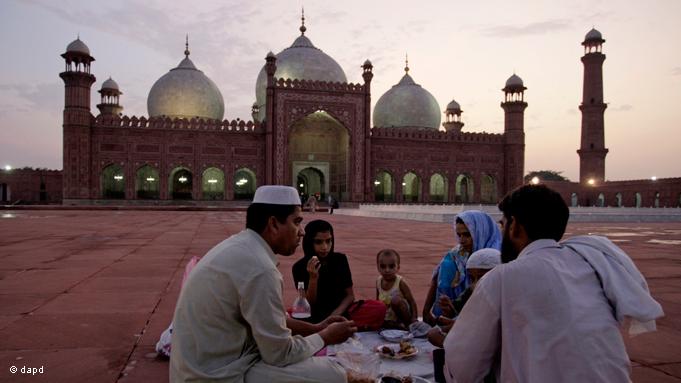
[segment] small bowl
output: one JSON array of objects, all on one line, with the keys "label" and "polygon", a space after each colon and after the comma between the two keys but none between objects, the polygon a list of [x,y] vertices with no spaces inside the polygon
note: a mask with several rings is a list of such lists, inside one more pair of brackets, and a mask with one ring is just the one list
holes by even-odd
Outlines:
[{"label": "small bowl", "polygon": [[411,339],[412,337],[408,331],[393,329],[386,329],[379,332],[379,335],[385,339],[391,342],[399,342],[406,339]]}]

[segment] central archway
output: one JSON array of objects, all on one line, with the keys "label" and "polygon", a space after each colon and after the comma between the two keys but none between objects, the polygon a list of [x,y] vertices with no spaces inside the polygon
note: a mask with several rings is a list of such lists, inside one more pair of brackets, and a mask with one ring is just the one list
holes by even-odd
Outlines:
[{"label": "central archway", "polygon": [[320,198],[325,199],[328,194],[341,201],[349,200],[348,189],[348,162],[349,136],[346,128],[337,120],[325,111],[319,110],[295,122],[291,128],[288,141],[288,158],[292,184],[296,186],[301,193],[308,195],[312,193],[320,193]]},{"label": "central archway", "polygon": [[305,201],[309,195],[317,195],[322,199],[325,195],[325,175],[323,171],[315,167],[307,167],[297,172],[297,179],[296,183],[299,194],[305,196]]}]

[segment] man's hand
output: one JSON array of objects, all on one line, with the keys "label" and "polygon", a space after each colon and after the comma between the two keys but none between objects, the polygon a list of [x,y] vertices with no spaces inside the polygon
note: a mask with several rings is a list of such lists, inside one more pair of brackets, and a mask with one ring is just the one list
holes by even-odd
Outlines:
[{"label": "man's hand", "polygon": [[354,321],[343,321],[341,322],[336,322],[329,324],[326,328],[322,330],[318,333],[321,337],[326,345],[339,344],[344,342],[356,332],[357,328]]},{"label": "man's hand", "polygon": [[337,315],[331,315],[321,322],[317,323],[320,328],[320,330],[322,330],[329,326],[330,324],[338,322],[343,322],[347,321],[347,319],[341,316]]}]

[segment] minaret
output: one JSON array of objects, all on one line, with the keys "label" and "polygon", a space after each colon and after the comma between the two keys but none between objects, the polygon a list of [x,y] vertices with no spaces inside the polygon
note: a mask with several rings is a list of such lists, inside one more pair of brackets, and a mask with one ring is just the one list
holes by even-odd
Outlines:
[{"label": "minaret", "polygon": [[462,111],[458,102],[452,100],[447,106],[445,112],[445,121],[442,125],[447,132],[460,133],[462,128],[464,125],[461,118]]},{"label": "minaret", "polygon": [[602,52],[602,45],[605,41],[599,31],[593,29],[588,32],[582,45],[584,46],[585,52],[581,59],[584,65],[583,100],[579,107],[582,113],[581,144],[580,148],[577,152],[580,158],[580,184],[599,185],[605,181],[605,158],[608,152],[604,143],[604,112],[607,106],[603,101],[603,74],[602,67],[606,56]]},{"label": "minaret", "polygon": [[93,117],[90,111],[90,100],[91,86],[96,80],[95,76],[90,73],[90,63],[95,60],[90,54],[89,48],[78,38],[67,46],[66,52],[61,55],[65,60],[65,71],[59,74],[65,84],[65,104],[63,116],[63,197],[64,201],[71,199],[85,199],[90,198],[91,184],[91,152],[90,147],[91,143],[90,124]]},{"label": "minaret", "polygon": [[514,74],[507,80],[504,89],[505,98],[501,105],[505,112],[504,131],[504,194],[523,184],[524,166],[524,111],[528,105],[524,100],[524,92],[527,88],[524,85],[522,79]]},{"label": "minaret", "polygon": [[373,78],[373,65],[369,59],[366,59],[362,66],[362,76],[364,80],[364,151],[365,155],[364,174],[364,194],[363,199],[367,201],[371,201],[375,198],[375,193],[373,193],[373,181],[371,177],[371,117],[370,113],[371,109],[371,82]]},{"label": "minaret", "polygon": [[118,116],[122,112],[123,108],[119,103],[119,98],[122,93],[119,89],[118,85],[110,76],[102,85],[101,89],[98,91],[101,96],[101,103],[97,105],[97,107],[102,115],[111,115]]},{"label": "minaret", "polygon": [[265,58],[266,62],[265,67],[267,78],[265,128],[266,151],[265,180],[266,184],[275,184],[277,181],[275,172],[276,166],[274,153],[275,147],[276,126],[273,120],[274,112],[274,90],[275,86],[274,75],[276,72],[276,57],[270,50]]}]

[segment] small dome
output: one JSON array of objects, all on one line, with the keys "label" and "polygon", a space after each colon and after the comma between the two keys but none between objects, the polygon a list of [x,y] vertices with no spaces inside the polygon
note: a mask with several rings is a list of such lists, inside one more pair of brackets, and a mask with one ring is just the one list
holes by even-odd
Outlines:
[{"label": "small dome", "polygon": [[86,44],[79,39],[78,37],[77,39],[72,42],[67,46],[66,51],[69,52],[81,53],[83,54],[90,55],[90,51]]},{"label": "small dome", "polygon": [[455,112],[461,112],[461,109],[459,103],[454,100],[452,100],[447,106],[445,111],[457,113]]},{"label": "small dome", "polygon": [[513,75],[508,78],[505,85],[507,88],[511,88],[524,87],[524,85],[522,79],[514,73]]},{"label": "small dome", "polygon": [[411,76],[407,72],[402,78],[399,83],[395,85],[379,98],[374,108],[373,115],[373,125],[376,127],[417,127],[438,129],[441,122],[440,109],[436,100],[431,93],[414,82]]},{"label": "small dome", "polygon": [[[285,49],[277,54],[275,78],[335,82],[347,83],[347,79],[343,70],[335,60],[321,50],[315,47],[307,36],[300,35],[293,43],[290,47]],[[266,115],[266,98],[267,76],[264,65],[258,75],[256,83],[256,101],[260,108],[258,118],[262,121]],[[267,55],[270,57],[271,52]]]},{"label": "small dome", "polygon": [[602,35],[599,31],[594,28],[593,28],[586,34],[585,39],[585,41],[596,40],[603,40]]},{"label": "small dome", "polygon": [[370,60],[368,58],[363,64],[363,66],[372,66],[372,64]]},{"label": "small dome", "polygon": [[150,90],[147,101],[148,111],[150,117],[166,116],[172,118],[185,118],[190,119],[196,117],[207,119],[222,120],[224,115],[224,100],[216,84],[201,71],[197,69],[188,56],[189,52],[185,51],[186,56],[176,68],[172,69],[156,81]]},{"label": "small dome", "polygon": [[102,83],[101,90],[109,89],[110,90],[119,90],[119,87],[117,83],[110,77],[107,80]]}]

